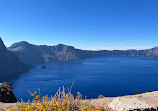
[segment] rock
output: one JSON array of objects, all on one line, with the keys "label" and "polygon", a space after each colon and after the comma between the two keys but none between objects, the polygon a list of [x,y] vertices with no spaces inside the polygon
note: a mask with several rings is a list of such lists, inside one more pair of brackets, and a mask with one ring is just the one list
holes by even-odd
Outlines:
[{"label": "rock", "polygon": [[8,51],[3,42],[1,38],[0,39],[0,81],[4,80],[18,76],[22,73],[27,72],[31,67],[31,66],[19,60],[17,56],[12,52]]},{"label": "rock", "polygon": [[[130,95],[115,97],[106,97],[99,99],[88,99],[84,101],[87,102],[91,104],[92,105],[99,106],[97,105],[102,106],[105,108],[109,108],[110,107],[114,109],[109,111],[121,111],[119,110],[123,111],[127,110],[132,111],[158,111],[158,91],[154,91],[152,92],[148,92],[135,95]],[[145,107],[141,107],[143,106],[143,103]],[[128,109],[125,108],[127,107]]]},{"label": "rock", "polygon": [[137,109],[142,110],[142,111],[146,109],[150,109],[154,106],[151,106],[144,102],[139,100],[136,98],[115,98],[112,102],[107,105],[115,111],[127,111],[132,110],[130,111]]},{"label": "rock", "polygon": [[0,102],[7,103],[13,103],[17,102],[17,100],[12,90],[13,90],[12,84],[7,82],[3,82],[5,83],[0,83]]}]

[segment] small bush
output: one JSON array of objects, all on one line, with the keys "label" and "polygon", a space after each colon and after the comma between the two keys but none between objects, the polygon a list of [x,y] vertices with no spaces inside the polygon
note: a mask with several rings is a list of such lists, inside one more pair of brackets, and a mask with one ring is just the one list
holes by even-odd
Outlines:
[{"label": "small bush", "polygon": [[[29,91],[32,97],[33,95],[34,97],[34,98],[32,102],[29,101],[25,103],[25,102],[22,101],[18,106],[16,110],[20,111],[110,111],[110,109],[105,109],[104,107],[98,106],[94,106],[90,104],[90,103],[83,100],[82,99],[82,95],[78,92],[76,97],[75,97],[70,93],[72,92],[65,93],[65,90],[63,86],[63,90],[62,92],[59,87],[59,90],[57,92],[53,97],[49,98],[48,95],[47,95],[43,97],[39,97],[41,96],[36,93],[38,92],[33,92],[33,93]],[[14,111],[15,109],[12,108],[11,111]]]},{"label": "small bush", "polygon": [[98,99],[104,98],[104,96],[100,94],[98,97]]},{"label": "small bush", "polygon": [[137,95],[137,90],[135,88],[134,93],[134,95]]},{"label": "small bush", "polygon": [[3,88],[1,88],[1,92],[3,93],[7,91]]},{"label": "small bush", "polygon": [[2,83],[5,84],[7,84],[11,86],[12,86],[12,84],[6,81],[7,82]]}]

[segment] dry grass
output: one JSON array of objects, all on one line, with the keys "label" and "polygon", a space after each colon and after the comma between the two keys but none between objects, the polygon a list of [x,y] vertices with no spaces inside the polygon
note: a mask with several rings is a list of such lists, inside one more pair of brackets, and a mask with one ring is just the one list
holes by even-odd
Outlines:
[{"label": "dry grass", "polygon": [[33,95],[34,97],[34,98],[32,102],[29,101],[25,103],[25,102],[22,101],[17,107],[16,109],[14,108],[8,108],[8,111],[17,111],[15,110],[21,111],[110,111],[110,108],[105,108],[101,106],[96,106],[90,105],[90,103],[83,101],[82,96],[78,91],[76,98],[71,93],[72,86],[71,89],[67,92],[69,93],[65,93],[65,89],[63,85],[63,89],[62,92],[60,87],[59,89],[55,95],[49,98],[48,95],[44,96],[45,97],[40,97],[40,94],[37,94],[37,92],[33,92],[33,93],[29,91],[32,97]]}]

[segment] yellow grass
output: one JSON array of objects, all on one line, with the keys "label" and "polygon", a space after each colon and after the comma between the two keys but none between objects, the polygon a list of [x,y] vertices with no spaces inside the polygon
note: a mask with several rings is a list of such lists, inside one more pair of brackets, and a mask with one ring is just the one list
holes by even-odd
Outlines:
[{"label": "yellow grass", "polygon": [[32,97],[33,95],[34,97],[34,98],[32,102],[29,101],[25,103],[25,102],[22,101],[17,107],[16,109],[12,108],[8,108],[8,111],[40,111],[110,111],[110,109],[109,108],[105,108],[101,106],[94,106],[87,102],[86,102],[82,99],[82,95],[78,92],[76,97],[75,97],[71,94],[71,90],[70,89],[69,93],[65,93],[65,90],[63,86],[63,91],[60,90],[60,87],[56,94],[52,97],[48,97],[48,95],[44,96],[45,97],[40,97],[40,95],[36,93],[38,92],[33,92],[33,93],[29,91]]}]

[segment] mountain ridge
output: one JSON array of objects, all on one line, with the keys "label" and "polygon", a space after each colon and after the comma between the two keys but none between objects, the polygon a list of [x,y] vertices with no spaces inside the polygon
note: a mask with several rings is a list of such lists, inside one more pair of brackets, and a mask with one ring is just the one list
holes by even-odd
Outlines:
[{"label": "mountain ridge", "polygon": [[158,46],[155,47],[150,49],[142,50],[136,50],[132,49],[128,50],[98,50],[100,51],[86,50],[76,49],[76,48],[72,46],[68,46],[63,44],[54,45],[54,46],[41,45],[37,45],[31,44],[25,41],[21,41],[23,42],[19,42],[15,43],[9,47],[7,49],[15,53],[20,59],[21,60],[27,63],[33,64],[47,62],[55,60],[75,60],[89,58],[93,57],[108,56],[137,56],[153,58],[158,58]]},{"label": "mountain ridge", "polygon": [[22,73],[27,72],[31,67],[31,66],[19,60],[17,56],[12,52],[7,50],[7,49],[2,40],[0,36],[0,80],[3,80],[8,79],[13,77],[18,76]]}]

